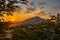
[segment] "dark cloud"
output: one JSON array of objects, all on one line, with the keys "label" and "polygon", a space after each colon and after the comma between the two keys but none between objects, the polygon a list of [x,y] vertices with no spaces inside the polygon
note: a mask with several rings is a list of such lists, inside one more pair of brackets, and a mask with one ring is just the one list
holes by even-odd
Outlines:
[{"label": "dark cloud", "polygon": [[60,9],[60,6],[56,6],[52,7],[53,9],[58,10]]},{"label": "dark cloud", "polygon": [[31,2],[30,5],[34,5],[34,2]]},{"label": "dark cloud", "polygon": [[37,4],[41,5],[45,5],[47,3],[45,2],[42,2]]}]

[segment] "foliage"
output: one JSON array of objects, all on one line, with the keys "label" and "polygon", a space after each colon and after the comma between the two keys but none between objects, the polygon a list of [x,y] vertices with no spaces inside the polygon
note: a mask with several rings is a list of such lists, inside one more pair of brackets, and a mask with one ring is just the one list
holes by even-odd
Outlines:
[{"label": "foliage", "polygon": [[56,23],[55,33],[56,35],[55,36],[55,40],[60,40],[60,21]]},{"label": "foliage", "polygon": [[14,36],[10,39],[15,40],[60,40],[60,22],[53,22],[49,20],[46,21],[41,23],[35,24],[31,25],[33,24],[29,25],[24,25],[16,27],[18,28],[13,28],[3,27],[1,26],[9,26],[5,24],[7,23],[2,23],[4,24],[1,23],[0,27],[1,27],[3,28],[0,28],[0,33],[4,33],[5,35],[4,31],[8,29],[11,30],[13,29],[15,31],[12,32],[12,36]]},{"label": "foliage", "polygon": [[7,24],[9,23],[7,22],[0,22],[0,33],[2,33],[6,26],[9,26]]},{"label": "foliage", "polygon": [[6,29],[4,28],[8,27],[8,22],[0,22],[0,40],[4,39],[5,35],[5,31]]},{"label": "foliage", "polygon": [[43,22],[38,24],[30,25],[19,26],[18,29],[17,27],[13,33],[13,40],[54,40],[55,34],[55,30],[56,26],[55,28],[55,22],[52,22],[48,20],[47,22]]},{"label": "foliage", "polygon": [[17,8],[19,8],[19,6],[13,4],[23,3],[21,4],[27,4],[29,2],[26,0],[19,0],[21,1],[15,0],[0,0],[0,16],[3,16],[4,13],[1,12],[8,12],[5,14],[10,15],[12,15],[11,11],[12,12]]}]

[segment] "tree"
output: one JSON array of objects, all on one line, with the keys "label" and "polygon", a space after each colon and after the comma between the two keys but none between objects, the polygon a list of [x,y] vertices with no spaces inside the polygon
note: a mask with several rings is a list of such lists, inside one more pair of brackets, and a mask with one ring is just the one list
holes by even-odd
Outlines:
[{"label": "tree", "polygon": [[55,24],[55,23],[49,20],[46,21],[41,23],[40,23],[32,25],[28,25],[18,26],[18,29],[17,27],[13,33],[13,38],[11,39],[16,40],[53,40],[55,32],[54,34]]},{"label": "tree", "polygon": [[60,21],[58,20],[56,24],[55,31],[55,35],[56,33],[54,40],[60,40]]},{"label": "tree", "polygon": [[[3,14],[12,15],[12,12],[17,8],[19,8],[19,6],[13,4],[19,4],[17,3],[26,4],[29,2],[26,0],[0,0],[0,16],[3,16]],[[6,13],[5,14],[5,12],[6,12]]]},{"label": "tree", "polygon": [[60,21],[60,14],[58,12],[57,17],[57,22]]}]

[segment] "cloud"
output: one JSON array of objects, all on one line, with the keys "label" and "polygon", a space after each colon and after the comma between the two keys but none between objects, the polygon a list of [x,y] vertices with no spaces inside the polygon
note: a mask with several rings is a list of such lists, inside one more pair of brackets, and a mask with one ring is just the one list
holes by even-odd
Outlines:
[{"label": "cloud", "polygon": [[56,6],[54,6],[50,8],[50,14],[55,15],[60,12],[60,6],[58,5]]},{"label": "cloud", "polygon": [[37,4],[41,5],[45,5],[47,3],[45,2],[42,2]]},{"label": "cloud", "polygon": [[60,8],[59,4],[58,6],[54,6],[50,8],[52,9],[59,10]]},{"label": "cloud", "polygon": [[50,15],[44,12],[44,8],[42,7],[40,7],[36,9],[35,14],[35,15],[40,17],[44,19],[50,19]]}]

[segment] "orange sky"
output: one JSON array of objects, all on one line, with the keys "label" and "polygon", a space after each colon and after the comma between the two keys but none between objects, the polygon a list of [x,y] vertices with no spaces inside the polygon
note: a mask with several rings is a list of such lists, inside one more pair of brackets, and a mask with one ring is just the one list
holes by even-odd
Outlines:
[{"label": "orange sky", "polygon": [[4,14],[5,15],[4,19],[6,20],[4,21],[15,21],[13,20],[18,21],[23,21],[29,18],[36,16],[38,16],[45,19],[49,19],[51,17],[47,14],[44,14],[40,13],[44,10],[41,8],[37,8],[35,11],[27,13],[26,14],[27,8],[23,8],[25,9],[18,12],[17,11],[16,9],[14,13],[13,11],[13,16],[7,16]]},{"label": "orange sky", "polygon": [[5,21],[12,21],[10,20],[15,19],[15,21],[22,21],[29,18],[36,16],[37,15],[31,14],[17,14],[15,11],[13,15],[14,16],[6,16],[5,14],[5,18],[4,16]]}]

